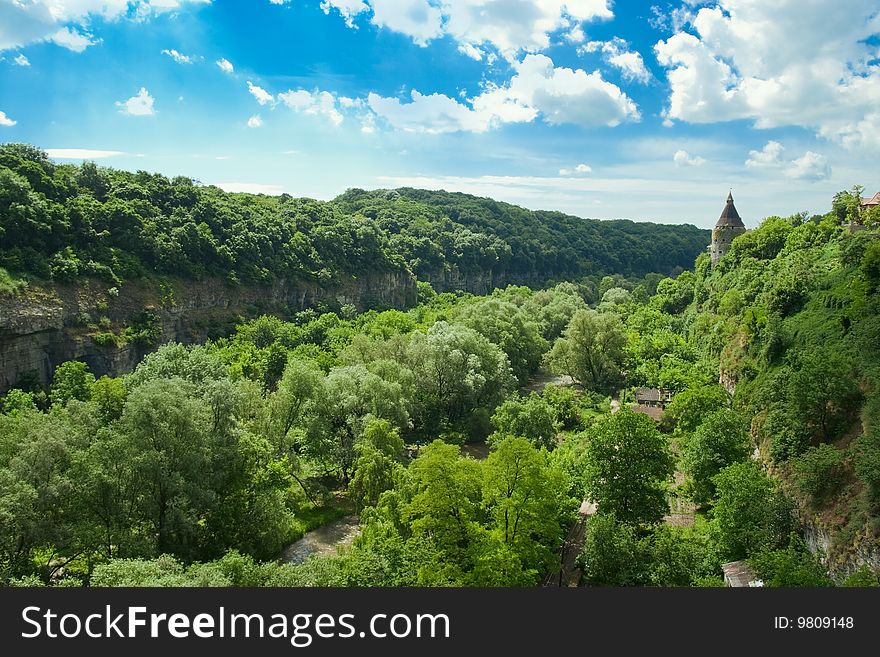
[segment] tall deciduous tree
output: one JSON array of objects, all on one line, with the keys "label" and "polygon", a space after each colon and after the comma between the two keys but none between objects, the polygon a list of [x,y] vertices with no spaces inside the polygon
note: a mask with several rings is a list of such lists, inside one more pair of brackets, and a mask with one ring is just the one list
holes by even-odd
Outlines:
[{"label": "tall deciduous tree", "polygon": [[674,463],[666,437],[658,431],[651,417],[624,408],[617,413],[605,416],[591,428],[585,454],[587,492],[603,512],[613,513],[619,521],[652,523],[660,520],[667,511],[666,483],[672,476]]},{"label": "tall deciduous tree", "polygon": [[589,310],[581,310],[574,315],[563,336],[556,341],[548,357],[549,366],[554,373],[568,375],[588,389],[611,394],[622,381],[621,369],[624,359],[624,348],[626,339],[620,317],[614,313],[599,313]]}]

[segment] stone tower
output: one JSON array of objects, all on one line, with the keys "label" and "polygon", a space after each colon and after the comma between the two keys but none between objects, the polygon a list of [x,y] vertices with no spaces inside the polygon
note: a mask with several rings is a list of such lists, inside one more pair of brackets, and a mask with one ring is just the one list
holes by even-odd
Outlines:
[{"label": "stone tower", "polygon": [[726,205],[712,232],[712,242],[708,248],[713,266],[728,252],[734,238],[746,232],[746,228],[735,207],[732,192],[728,196]]}]

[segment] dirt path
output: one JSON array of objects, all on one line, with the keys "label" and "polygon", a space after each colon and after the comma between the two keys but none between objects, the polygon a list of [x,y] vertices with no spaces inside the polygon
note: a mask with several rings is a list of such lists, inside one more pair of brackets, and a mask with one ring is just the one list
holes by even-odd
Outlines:
[{"label": "dirt path", "polygon": [[589,517],[595,513],[597,508],[595,504],[583,501],[579,510],[578,519],[570,529],[561,548],[561,565],[560,569],[547,574],[543,582],[543,586],[550,587],[575,587],[579,584],[582,574],[576,563],[585,543],[587,522]]}]

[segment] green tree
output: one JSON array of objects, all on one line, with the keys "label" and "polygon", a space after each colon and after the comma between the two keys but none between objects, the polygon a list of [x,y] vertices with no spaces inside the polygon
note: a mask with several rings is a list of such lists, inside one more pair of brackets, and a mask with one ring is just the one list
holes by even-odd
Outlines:
[{"label": "green tree", "polygon": [[617,413],[602,417],[589,431],[585,456],[587,492],[603,513],[612,513],[622,522],[649,523],[659,521],[668,510],[666,483],[672,476],[674,463],[667,441],[649,417],[624,408]]},{"label": "green tree", "polygon": [[86,363],[75,361],[67,361],[56,367],[50,391],[50,398],[53,404],[64,405],[71,399],[76,399],[82,401],[87,401],[91,398],[93,385],[95,384],[95,377],[89,371]]},{"label": "green tree", "polygon": [[574,315],[563,336],[556,341],[547,358],[551,371],[557,374],[568,375],[588,389],[610,394],[622,381],[621,369],[624,358],[624,347],[626,340],[622,323],[618,315],[608,312],[600,314],[589,310],[581,310]]},{"label": "green tree", "polygon": [[[495,445],[484,466],[483,501],[494,519],[490,529],[494,537],[516,555],[520,570],[535,583],[554,561],[555,552],[563,537],[563,521],[571,516],[576,504],[564,494],[567,488],[562,471],[551,466],[546,453],[538,451],[531,443],[522,438],[507,437]],[[502,571],[506,568],[504,562],[496,562],[493,567]]]},{"label": "green tree", "polygon": [[686,439],[682,447],[681,462],[683,471],[689,478],[690,496],[696,504],[702,506],[707,504],[715,497],[715,490],[712,478],[722,469],[735,462],[747,458],[749,451],[749,442],[748,427],[743,417],[738,413],[729,409],[721,409],[711,414],[701,423],[692,436]]},{"label": "green tree", "polygon": [[541,396],[533,392],[526,398],[511,398],[498,407],[492,418],[492,423],[498,435],[516,436],[525,438],[537,447],[543,447],[551,451],[556,445],[558,433],[560,426],[555,417],[554,409]]},{"label": "green tree", "polygon": [[712,511],[711,530],[722,557],[727,560],[743,559],[760,551],[774,548],[775,528],[779,507],[774,484],[755,462],[749,460],[732,464],[719,472],[712,480],[716,489],[716,501]]},{"label": "green tree", "polygon": [[513,373],[521,384],[525,383],[529,377],[538,367],[548,344],[541,334],[539,325],[528,317],[514,303],[491,297],[466,306],[458,316],[458,321],[474,330],[502,349],[507,356]]},{"label": "green tree", "polygon": [[584,578],[590,586],[644,586],[650,584],[650,547],[648,542],[640,537],[635,526],[618,520],[613,512],[600,511],[588,520],[586,538],[581,558],[583,565]]},{"label": "green tree", "polygon": [[676,394],[665,410],[664,415],[664,421],[672,423],[677,433],[686,435],[694,432],[705,419],[717,411],[726,408],[730,408],[731,403],[730,396],[725,389],[717,385],[702,385],[688,388]]}]

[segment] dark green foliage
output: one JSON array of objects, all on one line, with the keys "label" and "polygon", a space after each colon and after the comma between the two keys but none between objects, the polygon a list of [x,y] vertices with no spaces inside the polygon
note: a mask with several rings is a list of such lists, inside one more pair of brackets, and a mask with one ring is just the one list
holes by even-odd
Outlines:
[{"label": "dark green foliage", "polygon": [[710,502],[715,497],[715,489],[712,478],[722,469],[749,456],[748,428],[744,418],[736,412],[729,409],[721,409],[706,417],[693,434],[685,440],[682,450],[682,470],[689,476],[690,494],[695,503],[701,506]]},{"label": "dark green foliage", "polygon": [[332,202],[231,193],[184,178],[100,168],[88,161],[80,166],[53,164],[41,150],[23,144],[3,144],[0,155],[0,268],[65,282],[96,275],[116,284],[151,272],[191,278],[218,276],[230,282],[266,283],[284,279],[303,279],[322,284],[345,281],[366,272],[413,272],[422,280],[443,279],[444,272],[481,273],[504,271],[511,276],[542,280],[578,277],[603,271],[636,276],[686,267],[708,240],[708,232],[691,226],[664,226],[623,221],[603,222],[548,212],[537,212],[469,195],[408,189],[370,191],[350,190]]},{"label": "dark green foliage", "polygon": [[613,512],[601,512],[590,518],[587,527],[587,537],[582,556],[585,582],[593,586],[644,586],[650,584],[650,546],[649,541],[639,536],[637,529],[634,525],[618,521]]},{"label": "dark green foliage", "polygon": [[787,547],[782,549],[765,551],[759,553],[750,559],[758,577],[764,582],[764,586],[771,587],[822,587],[833,586],[833,582],[828,575],[826,570],[815,555],[810,552],[802,540],[793,535]]},{"label": "dark green foliage", "polygon": [[822,444],[808,450],[800,456],[790,461],[796,475],[795,482],[799,490],[808,497],[814,506],[818,507],[831,496],[837,493],[844,480],[845,474],[844,469],[845,453],[832,445],[828,444]]},{"label": "dark green foliage", "polygon": [[721,558],[728,561],[741,559],[765,549],[774,549],[782,538],[788,535],[791,525],[791,508],[778,492],[774,483],[755,462],[750,460],[731,464],[711,479],[716,489],[716,501],[712,511],[711,531],[720,553]]}]

